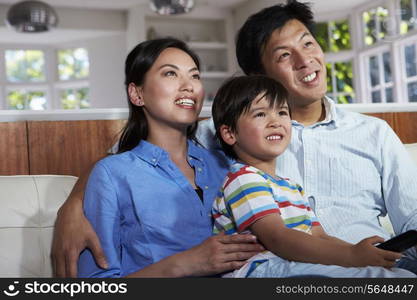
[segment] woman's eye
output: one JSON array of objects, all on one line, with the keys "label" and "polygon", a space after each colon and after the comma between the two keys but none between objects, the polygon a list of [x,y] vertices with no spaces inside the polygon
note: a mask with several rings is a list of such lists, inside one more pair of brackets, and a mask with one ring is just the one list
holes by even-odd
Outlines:
[{"label": "woman's eye", "polygon": [[194,79],[200,80],[201,79],[200,74],[193,74],[192,77]]},{"label": "woman's eye", "polygon": [[176,76],[176,73],[173,71],[167,71],[166,73],[165,71],[165,76]]}]

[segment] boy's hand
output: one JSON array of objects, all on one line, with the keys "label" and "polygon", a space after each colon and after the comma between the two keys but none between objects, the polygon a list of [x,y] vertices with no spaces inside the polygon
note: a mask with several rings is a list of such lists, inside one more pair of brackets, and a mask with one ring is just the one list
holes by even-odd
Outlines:
[{"label": "boy's hand", "polygon": [[353,267],[376,266],[380,266],[390,268],[394,266],[397,259],[400,259],[402,255],[401,253],[394,252],[380,249],[374,246],[375,244],[380,243],[384,241],[384,239],[378,236],[373,236],[362,240],[362,241],[357,244],[351,246],[351,263]]}]

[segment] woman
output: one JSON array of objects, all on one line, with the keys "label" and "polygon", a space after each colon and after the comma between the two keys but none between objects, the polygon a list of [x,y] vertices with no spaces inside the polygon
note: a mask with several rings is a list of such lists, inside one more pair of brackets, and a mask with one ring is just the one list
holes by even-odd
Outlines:
[{"label": "woman", "polygon": [[[200,79],[198,58],[183,42],[170,38],[147,41],[136,46],[128,55],[125,65],[125,83],[129,101],[130,115],[120,141],[118,154],[106,158],[98,162],[89,177],[84,202],[84,211],[99,237],[107,259],[107,269],[102,269],[96,264],[89,249],[82,252],[78,265],[78,277],[120,277],[124,276],[141,277],[176,277],[209,275],[240,267],[245,259],[253,255],[256,248],[247,244],[247,239],[237,251],[235,243],[243,237],[230,238],[223,235],[211,237],[211,206],[227,168],[215,159],[214,155],[196,144],[192,139],[202,106],[204,93]],[[234,244],[234,249],[227,247],[228,243]]]}]

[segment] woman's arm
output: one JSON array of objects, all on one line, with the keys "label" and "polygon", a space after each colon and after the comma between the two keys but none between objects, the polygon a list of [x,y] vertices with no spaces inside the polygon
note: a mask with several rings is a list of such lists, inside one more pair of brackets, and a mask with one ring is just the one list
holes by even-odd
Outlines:
[{"label": "woman's arm", "polygon": [[[400,253],[386,251],[376,248],[373,244],[384,241],[383,239],[375,236],[363,240],[356,245],[350,244],[335,238],[326,235],[322,229],[316,229],[316,235],[311,235],[301,231],[287,228],[279,214],[275,213],[266,216],[256,221],[250,226],[250,230],[254,233],[267,249],[279,256],[288,260],[329,265],[339,265],[349,267],[376,266],[391,267],[395,264],[395,260],[401,257]],[[323,231],[318,236],[317,231]]]},{"label": "woman's arm", "polygon": [[128,275],[127,277],[180,277],[203,276],[213,275],[237,269],[243,266],[250,257],[264,250],[262,246],[256,242],[256,236],[249,234],[226,235],[223,233],[207,239],[201,244],[186,251],[175,254],[147,267]]},{"label": "woman's arm", "polygon": [[84,215],[83,208],[83,201],[84,191],[91,168],[91,166],[84,174],[80,176],[67,199],[58,211],[57,218],[55,224],[51,254],[55,276],[60,277],[76,277],[77,273],[77,265],[79,254],[86,248],[90,248],[97,263],[103,268],[107,267],[106,259],[98,238],[90,223]]}]

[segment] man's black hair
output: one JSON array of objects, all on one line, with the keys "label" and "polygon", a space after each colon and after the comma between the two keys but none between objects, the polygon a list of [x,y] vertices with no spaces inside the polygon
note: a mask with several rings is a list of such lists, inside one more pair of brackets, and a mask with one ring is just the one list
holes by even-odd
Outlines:
[{"label": "man's black hair", "polygon": [[314,25],[313,14],[308,3],[302,3],[293,0],[286,3],[288,4],[280,4],[265,8],[258,12],[250,16],[238,32],[236,40],[236,55],[240,68],[247,74],[265,74],[261,59],[265,46],[273,32],[277,29],[281,28],[289,21],[295,19],[303,23],[312,34],[314,33]]}]

